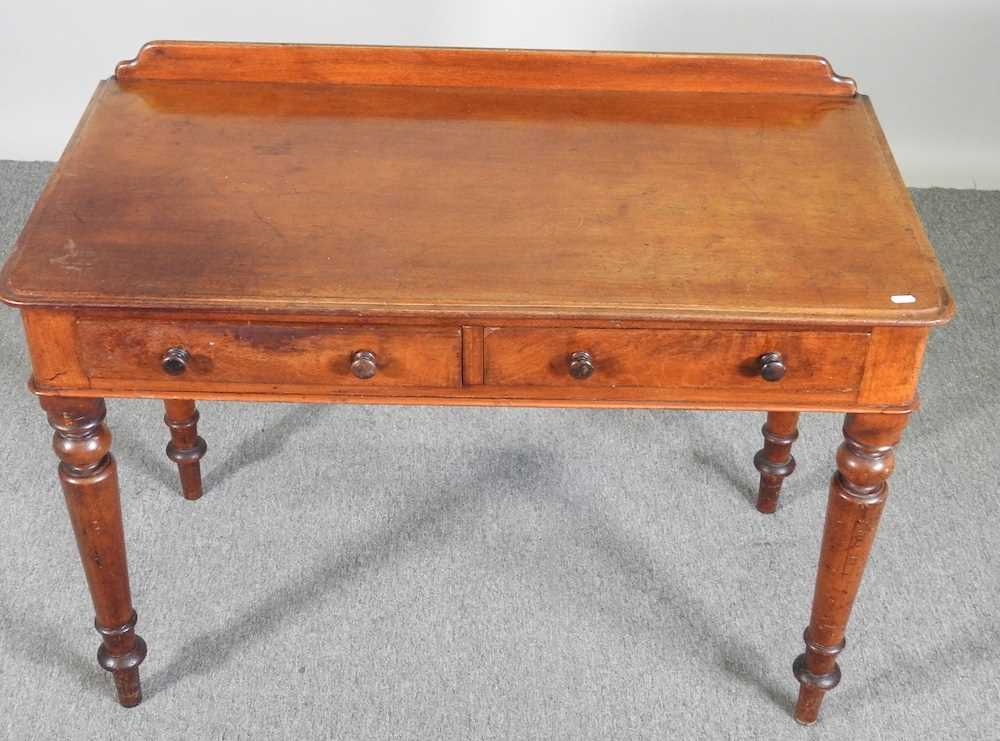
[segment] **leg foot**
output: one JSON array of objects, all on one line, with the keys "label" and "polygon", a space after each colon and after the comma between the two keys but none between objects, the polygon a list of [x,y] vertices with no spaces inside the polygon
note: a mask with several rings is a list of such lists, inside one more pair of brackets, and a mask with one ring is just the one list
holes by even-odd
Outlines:
[{"label": "leg foot", "polygon": [[200,417],[193,400],[164,400],[166,413],[164,419],[171,432],[171,439],[166,448],[167,456],[177,464],[181,483],[183,496],[189,500],[199,499],[203,494],[200,461],[207,450],[207,443],[197,433],[197,423]]},{"label": "leg foot", "polygon": [[840,682],[840,669],[836,660],[845,645],[845,630],[861,581],[888,491],[887,480],[893,469],[895,447],[908,420],[907,414],[848,414],[844,426],[844,441],[837,453],[837,470],[831,483],[811,618],[804,635],[806,651],[794,661],[793,671],[801,686],[794,716],[798,722],[809,725],[816,722],[823,697]]},{"label": "leg foot", "polygon": [[[139,704],[142,698],[138,667],[146,656],[147,648],[144,640],[133,632],[137,614],[133,611],[131,619],[124,625],[113,628],[108,628],[95,621],[95,627],[104,639],[98,650],[98,662],[101,667],[112,673],[119,703],[125,707],[133,707]],[[131,648],[123,652],[114,652],[115,644],[128,641],[131,636]]]},{"label": "leg foot", "polygon": [[67,507],[96,614],[95,625],[103,640],[98,653],[98,664],[113,674],[119,702],[126,707],[137,705],[141,700],[138,667],[146,656],[146,645],[135,632],[136,615],[132,605],[128,576],[116,464],[110,452],[111,434],[104,422],[105,408],[103,400],[43,397],[41,403],[55,432],[52,445],[60,461],[59,474]]},{"label": "leg foot", "polygon": [[803,725],[812,725],[816,723],[821,702],[826,692],[834,688],[839,684],[841,677],[839,666],[835,662],[836,657],[847,644],[843,638],[837,646],[825,646],[811,642],[807,628],[803,637],[809,651],[827,656],[834,662],[830,671],[822,674],[816,674],[807,669],[807,654],[800,654],[793,663],[793,673],[800,685],[794,720]]},{"label": "leg foot", "polygon": [[765,442],[763,448],[754,457],[754,465],[760,473],[760,482],[756,508],[763,513],[772,513],[776,510],[779,495],[784,479],[795,470],[795,461],[790,453],[791,447],[797,438],[797,425],[799,412],[769,412],[762,430]]}]

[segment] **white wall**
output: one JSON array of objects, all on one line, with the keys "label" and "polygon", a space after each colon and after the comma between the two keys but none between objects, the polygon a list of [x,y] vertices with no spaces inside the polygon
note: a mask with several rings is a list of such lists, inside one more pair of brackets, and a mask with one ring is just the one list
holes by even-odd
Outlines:
[{"label": "white wall", "polygon": [[839,73],[857,78],[862,92],[871,95],[908,185],[1000,189],[1000,81],[995,63],[1000,44],[1000,3],[996,0],[949,0],[930,3],[884,0],[821,2],[810,0],[678,0],[586,0],[509,0],[500,3],[471,0],[371,0],[349,3],[314,0],[90,0],[0,0],[0,159],[57,159],[98,79],[111,75],[116,61],[132,57],[144,41],[157,38],[684,51],[808,52],[826,55]]}]

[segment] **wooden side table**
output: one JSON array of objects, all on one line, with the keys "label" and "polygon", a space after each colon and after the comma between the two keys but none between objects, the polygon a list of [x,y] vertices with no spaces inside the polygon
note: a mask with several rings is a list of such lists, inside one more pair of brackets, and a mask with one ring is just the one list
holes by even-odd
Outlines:
[{"label": "wooden side table", "polygon": [[812,613],[794,673],[801,685],[795,718],[814,723],[823,695],[841,679],[837,659],[885,498],[896,445],[916,401],[917,380],[929,331],[954,312],[949,290],[903,186],[868,99],[819,57],[651,54],[152,42],[100,85],[2,272],[0,295],[22,313],[33,369],[31,383],[53,427],[63,490],[96,610],[100,665],[113,674],[122,706],[141,701],[138,667],[146,654],[130,596],[117,477],[103,397],[161,397],[185,497],[201,497],[197,399],[330,402],[735,409],[766,411],[758,509],[774,512],[782,480],[792,472],[797,418],[803,410],[847,413],[831,485]]}]

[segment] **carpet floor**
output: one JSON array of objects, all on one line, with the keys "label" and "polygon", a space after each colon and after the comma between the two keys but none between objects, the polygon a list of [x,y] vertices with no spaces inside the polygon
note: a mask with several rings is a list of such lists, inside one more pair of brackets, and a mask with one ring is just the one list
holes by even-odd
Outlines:
[{"label": "carpet floor", "polygon": [[[159,402],[110,399],[139,632],[149,643],[142,706],[124,711],[113,702],[110,678],[96,666],[91,607],[55,475],[49,428],[25,385],[29,370],[16,311],[0,309],[0,403],[6,424],[0,442],[0,737],[12,739],[219,739],[296,738],[379,739],[996,739],[1000,733],[1000,434],[1000,192],[929,189],[912,192],[957,297],[958,318],[931,337],[922,389],[923,404],[900,447],[892,492],[841,660],[845,679],[827,698],[819,726],[800,728],[790,717],[797,687],[790,670],[808,616],[829,476],[842,419],[829,413],[803,416],[797,463],[775,516],[760,516],[752,506],[761,413],[201,404],[206,496],[196,503],[181,498],[174,468],[162,452],[167,438]],[[0,256],[6,255],[51,169],[51,163],[3,162],[0,166]]]}]

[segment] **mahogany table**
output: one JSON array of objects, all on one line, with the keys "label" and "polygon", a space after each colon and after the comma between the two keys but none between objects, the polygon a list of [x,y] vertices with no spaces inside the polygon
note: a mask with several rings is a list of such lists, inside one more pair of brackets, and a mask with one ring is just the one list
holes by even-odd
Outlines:
[{"label": "mahogany table", "polygon": [[152,42],[100,85],[2,272],[1,297],[21,310],[33,370],[30,384],[52,424],[60,477],[102,637],[97,661],[113,674],[121,705],[137,705],[146,643],[135,633],[116,472],[103,397],[163,398],[171,440],[166,453],[179,467],[184,497],[202,496],[199,462],[207,447],[196,431],[198,399],[329,402],[731,409],[767,411],[763,448],[753,461],[760,474],[759,511],[774,512],[781,483],[795,468],[790,452],[800,411],[847,413],[830,489],[812,613],[793,672],[801,685],[795,719],[814,723],[824,694],[838,684],[846,626],[887,493],[895,446],[916,403],[916,385],[929,330],[952,316],[953,301],[867,98],[820,57],[664,54]]}]

